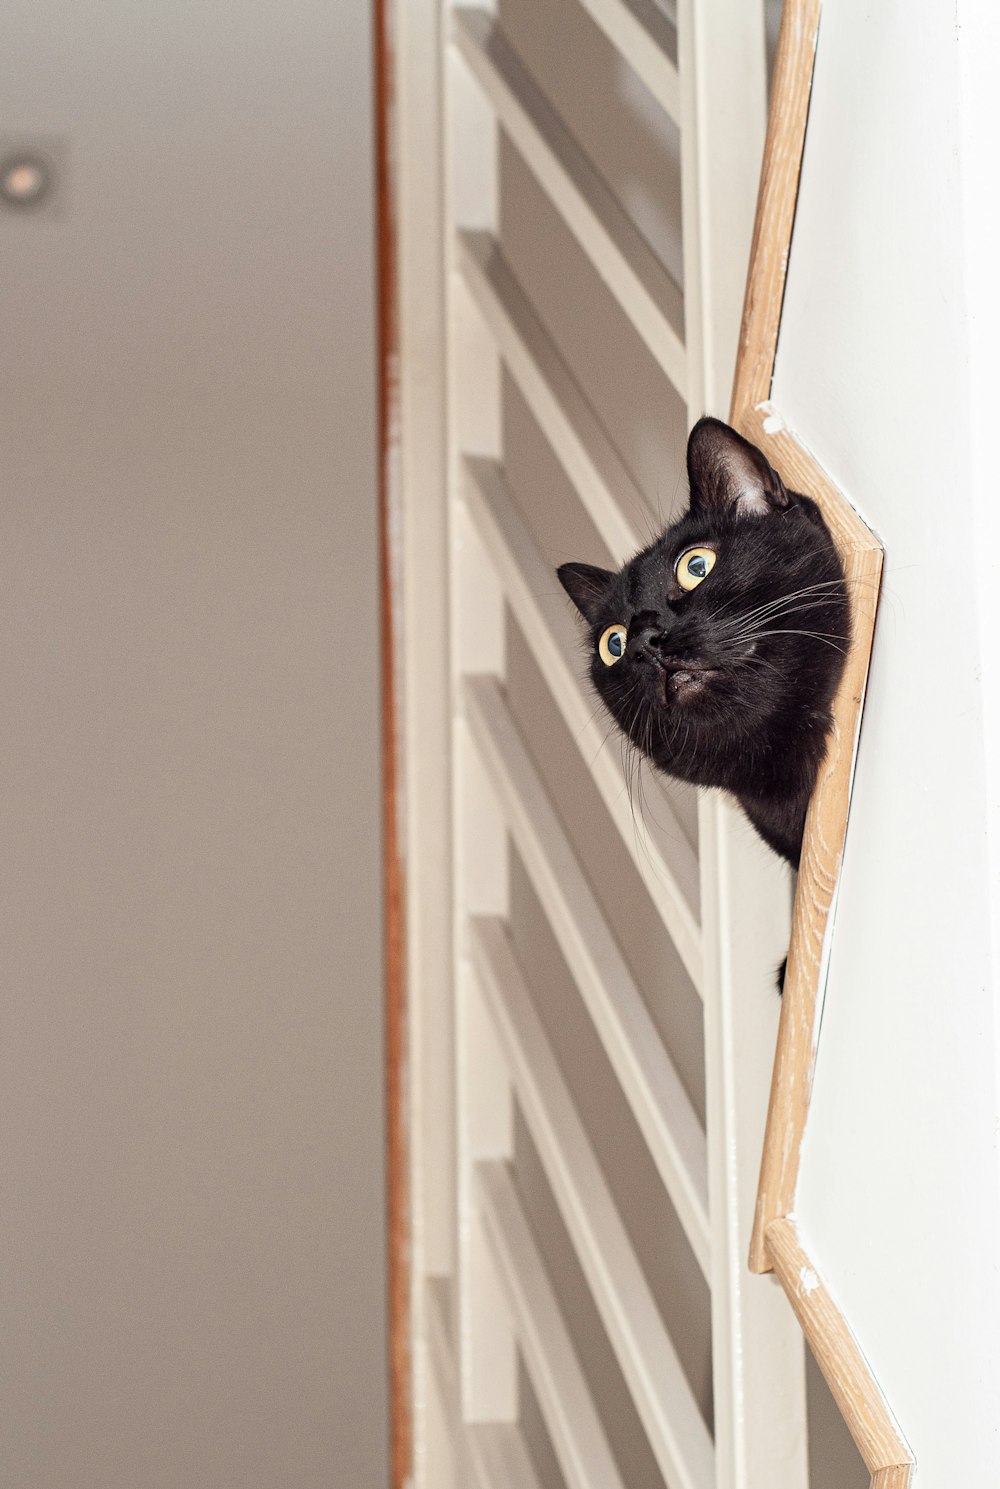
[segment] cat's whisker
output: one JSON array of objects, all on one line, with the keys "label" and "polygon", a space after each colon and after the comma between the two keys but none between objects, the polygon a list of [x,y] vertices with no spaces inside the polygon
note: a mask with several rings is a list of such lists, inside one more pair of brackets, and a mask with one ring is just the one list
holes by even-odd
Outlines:
[{"label": "cat's whisker", "polygon": [[[587,730],[591,727],[598,715],[602,710],[606,710],[606,706],[599,697],[594,707],[590,712],[585,722],[580,725],[575,731],[573,737],[575,743],[579,744],[580,739]],[[608,730],[605,735],[605,740],[611,728],[615,726],[613,716]]]},{"label": "cat's whisker", "polygon": [[843,637],[835,637],[833,633],[819,633],[814,631],[801,629],[777,629],[760,631],[754,639],[780,635],[796,635],[810,637],[832,647],[843,655],[847,655],[846,649],[836,643]]},{"label": "cat's whisker", "polygon": [[[823,593],[830,587],[825,583],[781,596],[740,616],[739,621],[744,624],[763,619],[771,618],[785,607],[800,602],[797,608],[807,608],[811,605],[838,604],[842,603],[839,585],[836,593]],[[728,606],[714,612],[713,618],[718,619],[727,612]]]},{"label": "cat's whisker", "polygon": [[736,630],[724,631],[722,639],[741,640],[754,634],[762,624],[770,624],[777,620],[786,618],[832,604],[840,605],[839,599],[833,597],[817,599],[776,610],[767,615],[754,617],[742,617]]},{"label": "cat's whisker", "polygon": [[[836,579],[825,581],[819,581],[803,588],[785,593],[746,613],[743,619],[748,620],[755,619],[774,608],[796,600],[802,599],[813,594],[819,594],[826,590],[841,590],[841,581]],[[721,617],[735,605],[739,603],[739,597],[716,609],[714,613],[715,618]]]},{"label": "cat's whisker", "polygon": [[619,727],[616,720],[612,717],[610,722],[600,742],[588,762],[588,766],[592,768],[598,757],[606,746],[613,731]]}]

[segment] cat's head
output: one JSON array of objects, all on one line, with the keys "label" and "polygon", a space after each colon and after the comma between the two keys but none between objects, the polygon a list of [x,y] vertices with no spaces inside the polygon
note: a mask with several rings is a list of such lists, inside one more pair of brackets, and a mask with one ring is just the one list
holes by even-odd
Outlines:
[{"label": "cat's head", "polygon": [[725,424],[707,417],[696,425],[687,444],[690,508],[657,539],[616,572],[574,562],[559,568],[558,577],[587,624],[592,680],[601,699],[632,742],[660,767],[699,784],[751,790],[812,738],[822,752],[832,696],[842,670],[849,632],[849,608],[841,563],[815,502],[788,490],[761,452]]}]

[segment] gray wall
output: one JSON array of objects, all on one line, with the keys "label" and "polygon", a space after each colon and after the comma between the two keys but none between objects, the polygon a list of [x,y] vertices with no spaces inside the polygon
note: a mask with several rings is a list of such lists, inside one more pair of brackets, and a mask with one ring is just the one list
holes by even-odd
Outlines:
[{"label": "gray wall", "polygon": [[0,607],[4,745],[0,757],[0,1131],[0,1483],[21,1489],[214,1489],[387,1483],[382,1139],[370,7],[316,0],[13,0],[5,7],[0,140],[49,136],[64,172],[57,200],[30,216],[0,213]]}]

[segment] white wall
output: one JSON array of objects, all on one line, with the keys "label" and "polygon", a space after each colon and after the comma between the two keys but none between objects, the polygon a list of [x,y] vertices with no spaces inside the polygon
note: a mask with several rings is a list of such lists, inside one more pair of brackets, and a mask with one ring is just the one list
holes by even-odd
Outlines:
[{"label": "white wall", "polygon": [[985,17],[933,1],[873,6],[861,0],[830,0],[824,11],[774,393],[776,405],[885,542],[886,574],[858,767],[799,1200],[799,1218],[917,1456],[919,1489],[1000,1483],[1000,1191],[997,1163],[996,974],[989,869],[997,889],[997,687],[996,508],[989,417],[996,409],[996,305],[983,299],[998,259],[983,255],[983,191],[995,194],[996,105],[982,63],[999,56]]}]

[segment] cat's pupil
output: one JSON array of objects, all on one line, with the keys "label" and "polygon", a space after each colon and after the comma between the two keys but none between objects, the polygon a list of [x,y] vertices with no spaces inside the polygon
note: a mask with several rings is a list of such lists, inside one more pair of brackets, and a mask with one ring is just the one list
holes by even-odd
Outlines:
[{"label": "cat's pupil", "polygon": [[624,654],[624,636],[619,632],[615,632],[609,638],[607,644],[608,650],[614,657],[619,658]]},{"label": "cat's pupil", "polygon": [[700,579],[706,578],[707,572],[707,566],[705,556],[697,555],[689,559],[687,565],[687,572],[693,577]]}]

